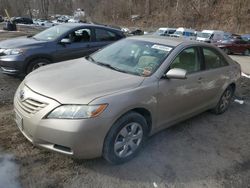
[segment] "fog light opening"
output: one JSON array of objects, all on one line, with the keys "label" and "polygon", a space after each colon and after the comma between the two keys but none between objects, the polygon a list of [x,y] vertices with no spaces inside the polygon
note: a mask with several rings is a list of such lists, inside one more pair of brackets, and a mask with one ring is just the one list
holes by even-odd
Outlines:
[{"label": "fog light opening", "polygon": [[59,145],[55,144],[53,147],[58,150],[64,151],[65,152],[72,153],[72,152],[71,148]]}]

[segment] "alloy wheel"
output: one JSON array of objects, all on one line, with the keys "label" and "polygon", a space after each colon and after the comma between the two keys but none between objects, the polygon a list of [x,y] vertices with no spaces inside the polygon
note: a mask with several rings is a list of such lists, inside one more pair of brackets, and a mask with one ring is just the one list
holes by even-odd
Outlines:
[{"label": "alloy wheel", "polygon": [[130,123],[122,128],[118,134],[115,140],[114,147],[115,154],[120,158],[124,158],[129,156],[131,155],[137,150],[141,143],[143,136],[143,131],[142,127],[139,123],[133,122],[134,123]]},{"label": "alloy wheel", "polygon": [[230,91],[229,89],[227,90],[226,91],[223,95],[221,99],[221,102],[219,107],[221,111],[224,111],[229,106],[232,95],[231,89]]},{"label": "alloy wheel", "polygon": [[32,69],[32,71],[33,71],[41,67],[46,65],[46,63],[41,62],[36,64],[35,64]]}]

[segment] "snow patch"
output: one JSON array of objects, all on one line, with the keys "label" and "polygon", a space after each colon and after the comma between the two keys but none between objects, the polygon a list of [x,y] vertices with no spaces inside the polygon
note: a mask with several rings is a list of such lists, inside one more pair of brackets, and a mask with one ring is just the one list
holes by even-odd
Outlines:
[{"label": "snow patch", "polygon": [[242,100],[236,99],[233,101],[240,104],[244,104],[244,101]]},{"label": "snow patch", "polygon": [[154,182],[153,181],[153,186],[156,188],[158,188],[158,185]]},{"label": "snow patch", "polygon": [[248,75],[242,72],[241,74],[243,77],[250,78],[250,75]]}]

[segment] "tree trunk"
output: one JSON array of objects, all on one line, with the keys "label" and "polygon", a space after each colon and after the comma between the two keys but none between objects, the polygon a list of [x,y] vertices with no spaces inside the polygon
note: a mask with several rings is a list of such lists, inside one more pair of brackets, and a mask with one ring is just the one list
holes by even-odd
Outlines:
[{"label": "tree trunk", "polygon": [[149,16],[150,14],[150,0],[146,0],[145,5],[145,12],[146,16]]}]

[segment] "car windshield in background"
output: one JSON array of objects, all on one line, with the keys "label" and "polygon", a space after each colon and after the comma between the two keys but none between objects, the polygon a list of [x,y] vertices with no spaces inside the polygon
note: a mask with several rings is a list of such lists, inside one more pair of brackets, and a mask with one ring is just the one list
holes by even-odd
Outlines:
[{"label": "car windshield in background", "polygon": [[164,34],[165,30],[159,30],[161,29],[157,30],[156,34],[157,33],[160,34]]},{"label": "car windshield in background", "polygon": [[199,32],[198,37],[205,38],[210,38],[211,34],[212,33],[200,33]]},{"label": "car windshield in background", "polygon": [[52,41],[58,38],[63,34],[70,30],[70,27],[63,25],[58,25],[60,26],[55,26],[45,30],[39,33],[32,37],[35,39],[43,41]]},{"label": "car windshield in background", "polygon": [[152,75],[166,58],[173,48],[173,47],[160,44],[151,43],[151,42],[140,41],[132,39],[126,39],[121,41],[117,42],[90,56],[88,60],[115,70],[118,71],[127,73],[146,77]]},{"label": "car windshield in background", "polygon": [[177,31],[173,33],[176,35],[182,35],[184,33],[180,31]]}]

